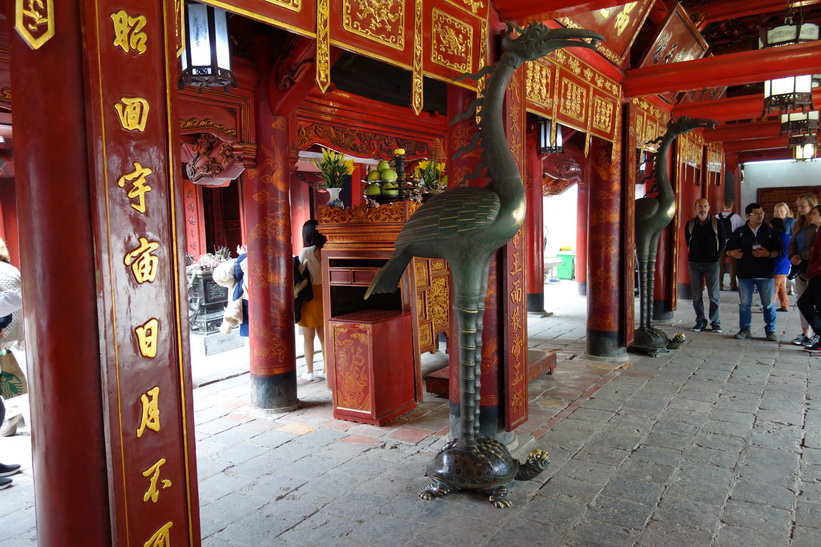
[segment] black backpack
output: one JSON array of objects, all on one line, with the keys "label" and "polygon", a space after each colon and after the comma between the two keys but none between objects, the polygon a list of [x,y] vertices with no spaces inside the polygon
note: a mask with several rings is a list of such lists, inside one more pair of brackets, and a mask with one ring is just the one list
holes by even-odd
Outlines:
[{"label": "black backpack", "polygon": [[724,217],[722,212],[717,215],[721,221],[724,227],[725,238],[728,240],[733,233],[732,224],[731,220],[736,213],[732,212],[728,215]]},{"label": "black backpack", "polygon": [[300,272],[300,262],[298,256],[293,256],[293,286],[295,322],[299,322],[301,318],[301,311],[302,303],[313,299],[312,279],[306,266],[304,272]]}]

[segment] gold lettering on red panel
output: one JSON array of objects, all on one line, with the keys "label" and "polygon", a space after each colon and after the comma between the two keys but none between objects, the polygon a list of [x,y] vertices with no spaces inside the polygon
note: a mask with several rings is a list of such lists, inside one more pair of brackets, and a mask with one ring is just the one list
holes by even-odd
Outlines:
[{"label": "gold lettering on red panel", "polygon": [[38,49],[55,35],[55,22],[53,0],[15,0],[15,29],[27,44],[34,50]]},{"label": "gold lettering on red panel", "polygon": [[135,328],[135,332],[138,340],[140,352],[143,357],[153,358],[157,355],[158,327],[159,321],[155,317],[147,322],[142,326]]},{"label": "gold lettering on red panel", "polygon": [[158,242],[150,241],[143,237],[139,238],[140,245],[124,257],[124,264],[131,267],[135,278],[139,284],[146,282],[154,282],[158,269],[159,257],[150,254],[158,249],[160,245]]},{"label": "gold lettering on red panel", "polygon": [[174,525],[171,520],[152,535],[150,539],[144,543],[144,547],[171,547],[170,532],[170,528]]},{"label": "gold lettering on red panel", "polygon": [[599,97],[594,97],[593,110],[593,119],[592,121],[593,127],[608,133],[612,133],[612,128],[614,109],[614,103]]},{"label": "gold lettering on red panel", "polygon": [[161,427],[160,420],[159,397],[160,389],[158,385],[140,395],[141,406],[142,410],[141,423],[137,430],[137,438],[140,438],[146,428],[159,433]]},{"label": "gold lettering on red panel", "polygon": [[461,73],[471,71],[473,36],[473,27],[435,8],[432,11],[432,22],[431,26],[432,32],[432,62]]},{"label": "gold lettering on red panel", "polygon": [[485,2],[478,0],[459,0],[459,3],[467,10],[468,10],[476,16],[481,10],[484,14]]},{"label": "gold lettering on red panel", "polygon": [[348,31],[363,37],[399,50],[404,50],[405,14],[405,1],[389,2],[382,0],[343,0],[343,27]]},{"label": "gold lettering on red panel", "polygon": [[543,106],[548,109],[552,109],[552,77],[551,68],[543,63],[535,61],[527,63],[526,99],[530,101]]},{"label": "gold lettering on red panel", "polygon": [[147,22],[146,16],[141,16],[131,17],[125,10],[121,10],[110,15],[114,29],[114,37],[113,44],[127,53],[132,50],[134,50],[141,54],[145,52],[147,48],[147,34],[142,30],[145,26]]},{"label": "gold lettering on red panel", "polygon": [[145,213],[146,209],[145,204],[145,194],[153,189],[146,182],[145,178],[154,172],[149,168],[144,167],[138,162],[133,162],[135,170],[120,177],[117,182],[118,186],[122,188],[126,182],[131,182],[131,187],[127,195],[131,199],[137,198],[137,203],[132,203],[131,206],[141,213]]},{"label": "gold lettering on red panel", "polygon": [[297,12],[301,11],[302,4],[301,0],[264,0],[271,4]]},{"label": "gold lettering on red panel", "polygon": [[564,78],[561,83],[561,98],[560,109],[562,113],[580,121],[584,121],[585,106],[587,101],[587,90],[574,82]]},{"label": "gold lettering on red panel", "polygon": [[147,100],[139,97],[122,97],[119,102],[114,105],[120,119],[122,127],[127,130],[136,130],[142,132],[145,130],[148,114],[150,108]]},{"label": "gold lettering on red panel", "polygon": [[620,13],[616,16],[614,26],[615,30],[616,28],[617,35],[621,35],[629,24],[630,23],[631,15],[630,15],[638,3],[639,2],[631,2],[625,5],[624,5]]},{"label": "gold lettering on red panel", "polygon": [[167,460],[164,458],[160,458],[157,462],[147,469],[142,472],[142,476],[148,478],[150,477],[148,490],[144,493],[143,501],[146,502],[150,499],[153,503],[157,502],[159,496],[158,481],[160,481],[161,489],[165,489],[173,485],[169,479],[160,479],[160,467],[165,464]]}]

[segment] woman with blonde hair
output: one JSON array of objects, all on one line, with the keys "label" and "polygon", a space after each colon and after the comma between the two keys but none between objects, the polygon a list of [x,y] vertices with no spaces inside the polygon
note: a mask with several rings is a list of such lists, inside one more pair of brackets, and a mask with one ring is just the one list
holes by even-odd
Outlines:
[{"label": "woman with blonde hair", "polygon": [[[798,216],[792,231],[792,236],[788,249],[788,255],[793,268],[789,277],[794,277],[796,289],[796,295],[800,298],[808,287],[808,281],[801,273],[809,261],[816,235],[817,227],[810,222],[809,216],[814,207],[819,204],[815,194],[802,194],[796,200]],[[818,341],[805,317],[801,313],[800,317],[802,332],[791,342],[797,345],[810,347]]]},{"label": "woman with blonde hair", "polygon": [[[781,256],[782,260],[776,262],[783,265],[779,269],[787,269],[784,275],[776,274],[775,281],[775,287],[774,304],[780,304],[777,311],[785,312],[789,311],[789,301],[788,296],[794,294],[793,285],[793,280],[789,280],[786,275],[789,271],[789,257],[785,254]],[[779,202],[774,207],[772,220],[780,219],[779,224],[784,227],[780,231],[780,235],[785,243],[783,248],[787,249],[787,245],[791,239],[792,231],[796,221],[788,205],[784,202]]]}]

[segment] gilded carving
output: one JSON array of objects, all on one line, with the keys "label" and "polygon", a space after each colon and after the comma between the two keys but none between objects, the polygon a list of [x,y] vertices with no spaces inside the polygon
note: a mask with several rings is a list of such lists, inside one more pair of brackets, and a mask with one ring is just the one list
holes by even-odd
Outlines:
[{"label": "gilded carving", "polygon": [[589,218],[588,222],[590,226],[602,224],[618,224],[620,220],[620,216],[618,212],[597,211],[595,212],[591,212]]},{"label": "gilded carving", "polygon": [[158,500],[159,495],[158,482],[161,484],[162,489],[172,486],[172,482],[167,479],[160,479],[160,468],[167,462],[166,458],[160,458],[157,462],[141,473],[143,477],[149,478],[149,487],[143,497],[143,501],[146,502],[150,500],[155,504]]},{"label": "gilded carving", "polygon": [[529,101],[543,106],[549,110],[553,108],[552,85],[553,81],[551,67],[542,62],[537,61],[527,62],[526,83],[526,96]]},{"label": "gilded carving", "polygon": [[185,132],[189,133],[194,132],[208,132],[213,133],[215,132],[230,137],[229,139],[223,138],[223,140],[233,140],[237,139],[237,131],[223,124],[217,124],[210,118],[205,118],[201,119],[195,118],[190,118],[187,120],[180,120],[179,124],[181,132]]},{"label": "gilded carving", "polygon": [[424,41],[423,10],[423,0],[415,0],[414,17],[413,65],[412,76],[412,90],[411,105],[416,115],[420,114],[424,105],[424,85],[423,48]]},{"label": "gilded carving", "polygon": [[336,207],[319,206],[319,217],[320,223],[342,224],[349,223],[355,224],[370,223],[404,223],[422,204],[408,201],[397,201],[374,207],[358,206],[344,209]]},{"label": "gilded carving", "polygon": [[158,332],[159,322],[157,318],[152,318],[143,325],[135,328],[135,333],[137,337],[140,352],[143,357],[152,358],[156,358],[159,334]]},{"label": "gilded carving", "polygon": [[343,27],[348,31],[379,43],[400,50],[404,50],[405,10],[405,1],[389,2],[382,0],[343,0]]},{"label": "gilded carving", "polygon": [[317,0],[317,16],[316,57],[316,74],[315,78],[319,88],[323,93],[327,90],[331,82],[331,76],[330,71],[331,67],[330,56],[330,0]]},{"label": "gilded carving", "polygon": [[32,50],[38,49],[55,35],[55,17],[53,0],[15,0],[15,29]]},{"label": "gilded carving", "polygon": [[434,277],[431,281],[430,298],[429,297],[430,309],[430,316],[433,320],[434,329],[439,330],[446,327],[449,321],[449,285],[447,276]]},{"label": "gilded carving", "polygon": [[[480,11],[484,11],[486,6],[485,2],[481,0],[452,0],[452,3],[456,5],[465,9],[475,15],[479,14]],[[485,16],[485,13],[481,14]]]},{"label": "gilded carving", "polygon": [[471,72],[471,68],[473,40],[473,27],[433,7],[431,24],[432,34],[431,57],[432,62],[460,73],[466,73]]},{"label": "gilded carving", "polygon": [[302,4],[302,0],[263,0],[266,2],[274,5],[280,7],[296,12],[301,12]]},{"label": "gilded carving", "polygon": [[0,90],[0,101],[10,103],[12,99],[12,95],[11,88],[9,87],[5,87],[1,89]]},{"label": "gilded carving", "polygon": [[366,357],[364,351],[368,343],[368,338],[367,334],[358,329],[333,326],[333,347],[335,359],[335,377],[337,400],[337,406],[341,408],[365,411],[370,411],[372,407],[369,385]]},{"label": "gilded carving", "polygon": [[588,90],[583,88],[574,82],[567,79],[561,79],[561,89],[559,107],[561,113],[565,114],[583,123],[585,116]]},{"label": "gilded carving", "polygon": [[127,53],[133,50],[142,55],[147,49],[147,34],[143,30],[147,23],[147,19],[144,15],[139,15],[135,17],[130,16],[126,11],[121,10],[110,15],[114,29],[114,36],[113,45],[120,48]]},{"label": "gilded carving", "polygon": [[146,178],[154,172],[150,168],[144,167],[138,162],[132,162],[135,170],[119,177],[117,184],[122,189],[128,181],[132,184],[127,194],[128,199],[136,199],[137,203],[130,203],[131,207],[141,213],[145,213],[146,209],[145,194],[152,190],[151,186],[147,183]]},{"label": "gilded carving", "polygon": [[173,525],[173,521],[169,521],[155,532],[148,541],[145,542],[144,547],[170,547],[171,544],[170,529]]},{"label": "gilded carving", "polygon": [[416,281],[416,286],[418,287],[422,286],[422,287],[426,286],[430,284],[429,273],[427,259],[419,258],[415,258],[414,261]]},{"label": "gilded carving", "polygon": [[149,241],[145,237],[140,237],[139,240],[140,245],[124,256],[124,264],[131,267],[134,277],[139,284],[154,281],[158,270],[159,258],[151,253],[155,252],[160,246],[159,242]]},{"label": "gilded carving", "polygon": [[593,127],[601,130],[607,133],[612,133],[615,108],[614,102],[605,99],[597,96],[593,100],[593,112],[592,121]]},{"label": "gilded carving", "polygon": [[147,122],[150,105],[146,99],[139,97],[122,97],[119,103],[115,103],[114,107],[119,117],[122,128],[130,131],[135,130],[143,132]]},{"label": "gilded carving", "polygon": [[147,428],[155,432],[159,432],[161,428],[160,417],[159,400],[160,388],[157,385],[140,396],[141,409],[142,409],[140,426],[137,428],[136,435],[139,439],[143,434],[145,429]]},{"label": "gilded carving", "polygon": [[296,147],[301,150],[309,147],[316,143],[323,144],[352,155],[367,157],[393,157],[393,151],[397,148],[405,148],[407,156],[425,156],[429,154],[428,146],[425,142],[388,136],[366,131],[320,123],[309,123],[299,127],[297,131],[297,140]]}]

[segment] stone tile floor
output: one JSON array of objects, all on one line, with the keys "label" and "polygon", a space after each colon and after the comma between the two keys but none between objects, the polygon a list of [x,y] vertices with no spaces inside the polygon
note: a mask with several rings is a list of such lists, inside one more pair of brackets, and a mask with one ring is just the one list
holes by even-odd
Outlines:
[{"label": "stone tile floor", "polygon": [[[687,340],[680,350],[655,358],[629,354],[627,362],[608,362],[584,358],[586,305],[570,282],[546,286],[546,307],[555,314],[548,318],[529,317],[530,346],[560,352],[556,372],[530,383],[529,421],[517,430],[515,454],[520,459],[535,446],[551,452],[551,466],[534,480],[516,483],[509,494],[514,507],[498,510],[478,495],[457,493],[440,500],[422,501],[417,495],[427,484],[423,469],[448,437],[448,401],[428,394],[418,408],[383,428],[332,419],[330,394],[321,382],[299,383],[300,410],[262,418],[248,406],[248,375],[242,375],[196,388],[194,395],[203,544],[216,546],[301,545],[572,545],[703,545],[786,546],[821,545],[821,407],[814,396],[821,378],[821,360],[788,343],[799,331],[797,310],[778,314],[778,343],[764,341],[761,314],[753,314],[753,340],[736,341],[732,336],[737,330],[737,293],[722,292],[722,334],[689,332],[693,316],[689,300],[682,300],[672,320],[656,323],[669,333],[686,332]],[[36,545],[29,436],[26,428],[19,435],[0,439],[3,461],[24,463],[24,472],[15,476],[14,486],[0,493],[0,545]]]}]

